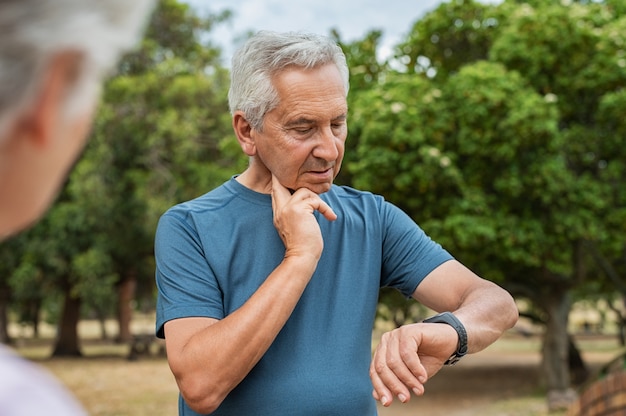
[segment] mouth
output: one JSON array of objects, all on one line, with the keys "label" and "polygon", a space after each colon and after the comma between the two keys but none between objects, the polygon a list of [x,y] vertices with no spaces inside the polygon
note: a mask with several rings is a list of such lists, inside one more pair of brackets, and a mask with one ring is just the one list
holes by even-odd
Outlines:
[{"label": "mouth", "polygon": [[332,168],[327,168],[329,169],[321,170],[312,170],[308,172],[311,175],[318,178],[322,179],[326,179],[329,177],[333,177],[334,172]]}]

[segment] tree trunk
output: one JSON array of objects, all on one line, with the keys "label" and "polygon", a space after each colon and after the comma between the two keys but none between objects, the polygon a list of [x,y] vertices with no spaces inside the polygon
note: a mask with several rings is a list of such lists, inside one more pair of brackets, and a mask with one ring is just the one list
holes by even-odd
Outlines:
[{"label": "tree trunk", "polygon": [[589,370],[582,357],[579,350],[576,345],[572,336],[568,336],[568,361],[570,373],[571,377],[570,378],[572,384],[579,386],[586,382],[588,379],[590,374]]},{"label": "tree trunk", "polygon": [[118,342],[128,342],[132,340],[132,335],[130,325],[132,318],[132,302],[134,299],[137,282],[135,272],[129,272],[119,284],[118,289],[118,315],[119,333]]},{"label": "tree trunk", "polygon": [[545,308],[547,316],[542,348],[542,371],[545,381],[548,394],[548,406],[551,411],[565,409],[575,398],[577,394],[570,388],[569,355],[569,337],[567,331],[568,317],[570,309],[570,300],[566,290],[555,289],[542,303]]},{"label": "tree trunk", "polygon": [[[624,327],[626,323],[626,318],[623,314],[620,308],[616,307],[613,303],[609,301],[608,303],[609,309],[615,313],[617,317],[618,333],[618,339],[619,343],[622,347],[626,345],[626,335],[624,331]],[[626,306],[626,297],[622,297],[622,303]]]},{"label": "tree trunk", "polygon": [[96,315],[100,326],[101,334],[101,339],[104,341],[108,340],[108,334],[106,326],[106,315],[100,308],[96,308]]},{"label": "tree trunk", "polygon": [[0,343],[6,344],[10,344],[11,340],[9,336],[8,329],[8,307],[10,295],[10,290],[8,286],[4,283],[0,283]]},{"label": "tree trunk", "polygon": [[[619,313],[618,315],[619,329],[619,338],[620,346],[623,346],[622,347],[626,345],[626,337],[625,330],[626,322],[626,318],[623,314]],[[622,301],[625,306],[626,306],[626,296],[622,296]]]},{"label": "tree trunk", "polygon": [[42,301],[42,299],[32,301],[29,305],[29,316],[31,324],[33,328],[33,335],[35,339],[39,339],[39,329]]},{"label": "tree trunk", "polygon": [[81,302],[80,298],[72,296],[69,289],[66,289],[65,298],[61,318],[59,324],[58,334],[54,350],[52,355],[56,357],[61,356],[81,356],[82,354],[80,350],[78,332],[78,324],[80,316],[80,310]]}]

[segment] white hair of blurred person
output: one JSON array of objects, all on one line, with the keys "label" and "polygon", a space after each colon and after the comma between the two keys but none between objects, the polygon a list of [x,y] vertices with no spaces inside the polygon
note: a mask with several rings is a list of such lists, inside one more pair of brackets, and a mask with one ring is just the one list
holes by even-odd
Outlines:
[{"label": "white hair of blurred person", "polygon": [[63,52],[73,52],[82,56],[82,72],[72,95],[68,97],[66,113],[71,115],[88,105],[95,99],[102,80],[115,65],[121,54],[135,46],[142,29],[148,8],[152,4],[152,0],[1,0],[0,5],[0,141],[4,136],[7,128],[14,121],[15,115],[29,106],[41,81],[41,76],[50,60],[57,54]]},{"label": "white hair of blurred person", "polygon": [[[0,239],[25,228],[41,216],[57,192],[69,169],[84,147],[99,96],[100,86],[105,77],[111,73],[121,55],[138,44],[154,0],[0,0]],[[34,142],[26,148],[25,142]],[[27,162],[29,166],[19,165]]]}]

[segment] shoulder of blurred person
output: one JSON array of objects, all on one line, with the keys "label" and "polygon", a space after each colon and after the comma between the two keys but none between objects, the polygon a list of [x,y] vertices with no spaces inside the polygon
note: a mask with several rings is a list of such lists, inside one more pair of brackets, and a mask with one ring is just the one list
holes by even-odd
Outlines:
[{"label": "shoulder of blurred person", "polygon": [[43,413],[53,416],[74,416],[87,414],[78,403],[63,386],[58,383],[50,374],[32,363],[20,357],[5,347],[0,346],[0,414],[15,416],[30,416]]}]

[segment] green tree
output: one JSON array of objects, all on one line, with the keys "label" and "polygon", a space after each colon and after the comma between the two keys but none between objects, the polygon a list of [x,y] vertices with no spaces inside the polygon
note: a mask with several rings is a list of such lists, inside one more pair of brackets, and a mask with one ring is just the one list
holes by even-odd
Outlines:
[{"label": "green tree", "polygon": [[[350,92],[348,96],[348,108],[352,108],[357,96],[362,93],[366,93],[371,87],[377,85],[381,76],[387,73],[389,69],[389,62],[380,62],[379,56],[380,41],[382,36],[382,32],[378,30],[373,30],[367,33],[363,39],[347,43],[342,41],[340,34],[338,30],[332,30],[331,35],[341,47],[346,56],[347,62],[350,72],[349,78],[350,88]],[[350,131],[350,138],[346,143],[346,149],[343,163],[348,164],[357,157],[358,139],[360,135],[358,131]],[[342,184],[351,183],[352,180],[349,169],[342,169],[335,182]],[[351,128],[358,128],[358,125],[352,125]]]},{"label": "green tree", "polygon": [[476,61],[486,59],[493,40],[499,29],[505,21],[506,16],[499,13],[497,8],[472,0],[456,0],[442,3],[439,7],[416,22],[413,26],[406,40],[397,46],[395,58],[405,66],[405,72],[419,74],[433,78],[444,79],[451,74],[459,70],[463,66]]},{"label": "green tree", "polygon": [[407,65],[400,73],[386,72],[377,86],[358,94],[351,113],[351,140],[358,140],[358,156],[348,166],[356,185],[379,192],[408,212],[434,237],[480,274],[509,288],[517,297],[530,299],[545,327],[543,343],[543,373],[549,392],[566,395],[572,378],[567,364],[574,356],[566,326],[574,289],[582,288],[598,276],[599,252],[618,278],[623,280],[624,248],[624,153],[622,148],[624,103],[622,90],[626,76],[624,69],[624,23],[615,4],[538,2],[535,8],[524,2],[507,1],[497,6],[459,0],[444,4],[415,24],[406,41],[397,47],[397,60]]},{"label": "green tree", "polygon": [[141,50],[121,62],[122,74],[108,83],[88,150],[73,175],[69,188],[75,201],[88,201],[87,211],[107,219],[92,230],[93,240],[98,241],[111,266],[110,276],[114,276],[118,295],[118,319],[120,326],[120,340],[125,341],[131,337],[129,324],[137,287],[147,302],[152,302],[153,276],[152,239],[159,215],[170,205],[197,195],[224,178],[220,167],[232,161],[221,153],[222,141],[228,136],[229,124],[225,116],[227,73],[219,64],[219,51],[204,41],[207,32],[220,18],[213,17],[203,20],[194,15],[188,6],[172,1],[162,1],[156,11]]},{"label": "green tree", "polygon": [[11,342],[8,329],[9,325],[9,304],[11,296],[11,287],[9,286],[8,277],[17,266],[17,260],[13,254],[19,251],[15,247],[17,239],[15,238],[4,243],[0,247],[0,342],[7,344]]},{"label": "green tree", "polygon": [[44,300],[59,296],[62,300],[58,335],[54,351],[55,355],[80,355],[77,325],[81,310],[95,312],[99,317],[110,312],[108,305],[117,304],[117,313],[120,324],[120,338],[129,339],[131,303],[137,290],[141,301],[152,305],[154,298],[152,240],[159,215],[174,203],[199,195],[228,177],[232,172],[231,166],[241,161],[232,152],[230,121],[226,104],[227,72],[219,63],[220,50],[211,44],[208,30],[228,16],[228,12],[201,18],[187,5],[171,0],[161,0],[157,7],[140,50],[126,57],[119,65],[119,74],[106,85],[93,130],[85,153],[73,170],[59,199],[45,218],[33,229],[17,238],[20,244],[3,243],[3,251],[17,263],[1,268],[14,293],[15,304],[25,301],[27,287],[37,287],[38,278],[54,289],[37,293]]}]

